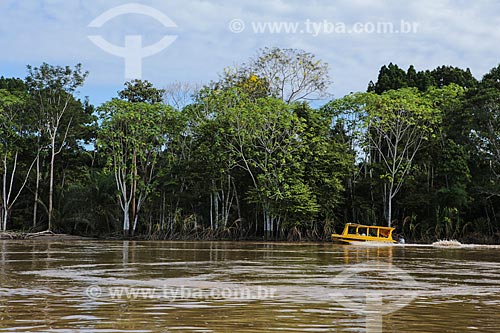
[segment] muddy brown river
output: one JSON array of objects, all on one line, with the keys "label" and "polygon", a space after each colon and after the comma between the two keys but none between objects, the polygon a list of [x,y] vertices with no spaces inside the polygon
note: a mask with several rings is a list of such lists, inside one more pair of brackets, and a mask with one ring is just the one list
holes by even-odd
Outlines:
[{"label": "muddy brown river", "polygon": [[34,241],[30,242],[0,241],[0,332],[316,332],[500,332],[500,249],[493,247],[438,248],[430,246],[344,246],[327,243],[312,244],[225,242],[130,242],[86,241],[56,242]]}]

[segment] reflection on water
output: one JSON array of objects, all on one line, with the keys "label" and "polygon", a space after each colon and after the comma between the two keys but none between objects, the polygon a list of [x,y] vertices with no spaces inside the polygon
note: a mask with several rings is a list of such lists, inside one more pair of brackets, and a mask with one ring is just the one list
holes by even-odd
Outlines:
[{"label": "reflection on water", "polygon": [[[368,295],[380,295],[380,307],[387,310],[381,323],[384,332],[497,332],[500,325],[500,260],[498,249],[476,248],[441,249],[429,247],[391,246],[378,247],[342,246],[330,244],[241,243],[229,242],[40,242],[0,241],[0,332],[323,332],[365,332],[367,314],[350,308],[346,302],[366,302]],[[367,263],[379,268],[354,270]]]}]

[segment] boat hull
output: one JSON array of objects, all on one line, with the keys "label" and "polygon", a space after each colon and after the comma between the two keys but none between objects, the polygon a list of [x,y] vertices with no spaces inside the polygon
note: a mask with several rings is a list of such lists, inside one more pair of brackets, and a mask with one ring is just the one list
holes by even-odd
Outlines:
[{"label": "boat hull", "polygon": [[370,239],[366,239],[354,237],[345,237],[341,235],[332,235],[332,240],[334,243],[345,244],[351,244],[369,242],[379,243],[392,244],[397,243],[395,242],[397,241],[378,238]]}]

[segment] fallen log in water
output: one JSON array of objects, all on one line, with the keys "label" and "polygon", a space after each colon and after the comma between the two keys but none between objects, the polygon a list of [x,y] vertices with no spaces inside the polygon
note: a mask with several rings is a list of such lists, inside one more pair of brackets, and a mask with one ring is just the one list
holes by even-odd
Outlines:
[{"label": "fallen log in water", "polygon": [[24,234],[23,233],[13,232],[1,232],[0,235],[0,240],[9,240],[22,239],[24,238]]},{"label": "fallen log in water", "polygon": [[59,240],[71,240],[88,239],[83,237],[65,234],[58,234],[48,230],[40,232],[33,233],[11,232],[4,232],[0,233],[0,240]]}]

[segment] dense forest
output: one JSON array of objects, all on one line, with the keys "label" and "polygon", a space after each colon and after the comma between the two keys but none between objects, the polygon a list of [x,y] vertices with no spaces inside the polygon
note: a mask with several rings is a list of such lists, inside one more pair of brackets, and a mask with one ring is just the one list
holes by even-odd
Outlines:
[{"label": "dense forest", "polygon": [[0,230],[50,231],[101,237],[137,237],[149,239],[227,239],[326,240],[332,232],[341,230],[346,222],[393,226],[410,241],[427,242],[439,239],[456,239],[468,242],[494,243],[500,239],[500,66],[492,69],[478,82],[468,69],[445,66],[419,72],[412,66],[405,70],[392,63],[381,68],[377,80],[368,84],[367,91],[354,93],[316,107],[320,100],[326,101],[331,82],[328,65],[309,53],[294,49],[265,48],[245,64],[224,70],[218,80],[202,86],[189,83],[172,83],[158,89],[146,80],[127,81],[117,97],[95,107],[77,93],[89,74],[81,66],[63,67],[44,64],[39,67],[28,66],[26,79],[1,77],[0,82]]}]

